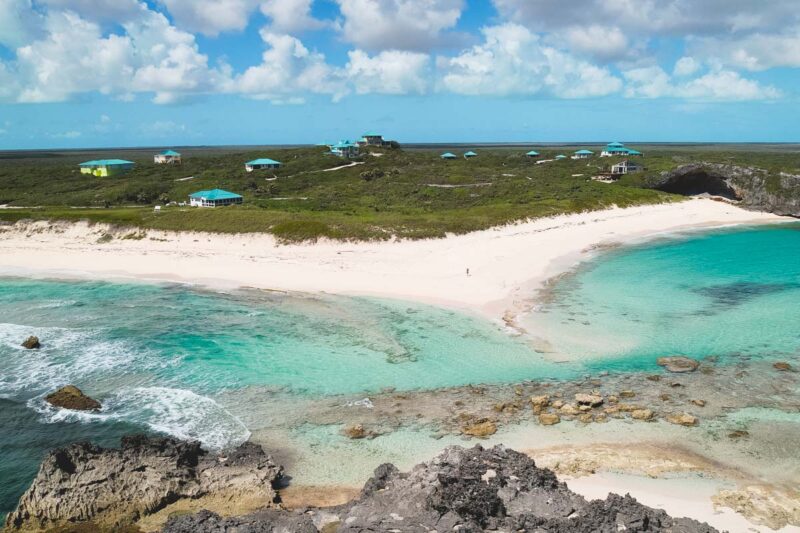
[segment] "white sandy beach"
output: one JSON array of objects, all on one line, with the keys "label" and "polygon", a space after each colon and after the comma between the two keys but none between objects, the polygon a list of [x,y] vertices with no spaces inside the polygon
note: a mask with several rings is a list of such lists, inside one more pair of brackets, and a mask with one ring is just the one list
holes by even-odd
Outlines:
[{"label": "white sandy beach", "polygon": [[[574,266],[598,248],[636,241],[667,233],[710,227],[777,222],[785,218],[751,211],[708,199],[696,199],[678,203],[609,210],[547,218],[436,240],[361,243],[321,242],[314,244],[278,245],[272,236],[260,234],[224,235],[150,231],[141,239],[122,239],[130,230],[111,231],[102,225],[35,222],[0,228],[0,273],[99,279],[131,278],[196,283],[219,288],[246,287],[299,292],[382,296],[464,308],[498,320],[508,312],[514,313],[546,280]],[[117,237],[106,243],[97,241],[110,231]]]}]

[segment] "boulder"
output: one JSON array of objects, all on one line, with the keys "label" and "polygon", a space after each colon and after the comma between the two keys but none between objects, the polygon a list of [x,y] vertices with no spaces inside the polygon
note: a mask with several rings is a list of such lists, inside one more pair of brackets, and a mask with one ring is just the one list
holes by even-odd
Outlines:
[{"label": "boulder", "polygon": [[692,401],[691,399],[691,403],[699,407],[705,407],[706,403],[708,403],[704,400],[700,399],[693,399]]},{"label": "boulder", "polygon": [[646,421],[650,421],[654,418],[654,414],[652,410],[648,409],[638,409],[631,412],[631,418],[638,420]]},{"label": "boulder", "polygon": [[575,416],[581,414],[581,412],[575,405],[571,404],[564,404],[558,411],[563,415],[571,416]]},{"label": "boulder", "polygon": [[560,423],[561,419],[560,419],[559,415],[550,413],[541,413],[538,418],[540,424],[547,426],[554,425]]},{"label": "boulder", "polygon": [[549,395],[542,395],[538,396],[534,396],[530,398],[530,401],[534,414],[538,414],[542,413],[545,408],[549,406],[550,402],[550,398]]},{"label": "boulder", "polygon": [[48,403],[56,407],[74,410],[81,410],[85,411],[94,410],[99,410],[102,406],[100,402],[86,395],[79,389],[72,385],[67,385],[46,396],[45,399]]},{"label": "boulder", "polygon": [[602,405],[604,400],[601,395],[593,394],[579,393],[575,395],[575,399],[578,404],[583,406],[596,407]]},{"label": "boulder", "polygon": [[667,416],[667,421],[673,424],[685,426],[690,427],[697,426],[699,422],[698,418],[690,414],[686,413],[680,413]]},{"label": "boulder", "polygon": [[461,431],[466,435],[477,437],[486,437],[495,434],[497,430],[496,424],[490,420],[484,419],[466,426]]},{"label": "boulder", "polygon": [[40,349],[41,345],[38,337],[34,336],[29,336],[22,344],[21,346],[29,350],[34,349]]},{"label": "boulder", "polygon": [[629,390],[624,390],[619,393],[619,397],[628,399],[632,398],[636,396],[636,392]]},{"label": "boulder", "polygon": [[364,426],[360,424],[357,424],[348,426],[343,429],[343,434],[347,437],[353,439],[362,439],[368,436],[368,433]]},{"label": "boulder", "polygon": [[792,370],[792,366],[787,362],[775,362],[773,365],[774,368],[780,371],[790,371]]},{"label": "boulder", "polygon": [[45,458],[33,483],[20,500],[17,509],[6,517],[6,527],[11,530],[57,530],[61,527],[91,521],[82,531],[122,531],[141,518],[151,515],[180,500],[204,506],[203,497],[220,502],[229,511],[241,507],[243,513],[274,505],[277,495],[272,487],[281,477],[282,471],[259,446],[247,443],[223,455],[215,455],[202,450],[198,442],[187,442],[169,438],[151,438],[141,435],[123,437],[120,449],[106,449],[87,443],[79,443],[52,452]]},{"label": "boulder", "polygon": [[675,373],[687,373],[696,371],[700,364],[698,361],[684,356],[672,356],[668,357],[661,357],[657,359],[657,364],[665,368],[667,371]]}]

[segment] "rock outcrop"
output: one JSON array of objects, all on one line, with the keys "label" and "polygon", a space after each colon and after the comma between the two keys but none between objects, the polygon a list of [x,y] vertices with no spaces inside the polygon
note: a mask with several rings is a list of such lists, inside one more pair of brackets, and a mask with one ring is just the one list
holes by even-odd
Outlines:
[{"label": "rock outcrop", "polygon": [[673,356],[669,357],[661,357],[657,359],[657,364],[665,368],[667,371],[675,373],[683,373],[694,372],[700,365],[698,361],[684,356]]},{"label": "rock outcrop", "polygon": [[48,403],[56,407],[74,410],[81,410],[85,411],[98,410],[103,407],[100,402],[86,395],[78,388],[72,385],[67,385],[48,395],[44,398]]},{"label": "rock outcrop", "polygon": [[430,462],[421,464],[408,473],[401,473],[391,464],[378,467],[357,499],[340,507],[279,512],[269,510],[235,518],[224,518],[209,512],[172,517],[163,529],[164,533],[270,532],[289,531],[307,533],[334,531],[339,533],[453,531],[472,533],[487,531],[524,531],[553,533],[638,531],[642,532],[701,533],[716,531],[709,526],[689,519],[673,519],[664,512],[643,506],[629,496],[610,495],[606,500],[587,501],[567,488],[550,470],[538,468],[530,457],[499,446],[489,450],[476,445],[472,450],[452,446]]},{"label": "rock outcrop", "polygon": [[771,172],[764,169],[723,164],[703,163],[697,163],[681,166],[673,170],[648,179],[649,186],[667,192],[686,195],[710,194],[738,201],[745,207],[783,215],[800,216],[800,174],[791,174],[783,172]]},{"label": "rock outcrop", "polygon": [[39,338],[35,336],[30,336],[20,345],[23,347],[30,350],[35,349],[39,349],[41,346]]},{"label": "rock outcrop", "polygon": [[259,446],[247,443],[223,456],[210,454],[201,449],[199,443],[142,436],[123,437],[120,449],[106,449],[87,443],[81,443],[53,451],[45,458],[32,485],[22,497],[16,510],[7,516],[6,527],[12,530],[41,530],[90,521],[97,530],[121,528],[183,499],[198,499],[212,495],[229,503],[244,499],[258,503],[247,510],[271,506],[277,497],[272,485],[282,476],[282,469],[274,464]]}]

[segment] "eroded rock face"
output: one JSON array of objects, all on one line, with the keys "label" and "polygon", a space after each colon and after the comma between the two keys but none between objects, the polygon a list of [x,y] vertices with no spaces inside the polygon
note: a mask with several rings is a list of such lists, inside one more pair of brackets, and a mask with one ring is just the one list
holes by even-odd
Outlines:
[{"label": "eroded rock face", "polygon": [[64,524],[90,521],[111,529],[133,523],[140,518],[154,513],[179,500],[214,495],[234,502],[240,498],[259,499],[259,506],[271,506],[277,496],[272,485],[283,472],[259,446],[247,443],[224,456],[210,454],[201,449],[199,443],[165,438],[149,438],[145,436],[123,437],[120,449],[105,449],[84,442],[53,451],[45,458],[31,487],[22,497],[16,510],[7,516],[6,525],[9,529],[39,530],[57,527]]},{"label": "eroded rock face", "polygon": [[410,473],[401,473],[392,465],[383,465],[377,469],[356,500],[340,507],[279,513],[275,512],[255,513],[244,517],[226,518],[207,513],[171,518],[163,530],[167,533],[256,532],[296,531],[300,532],[335,531],[342,533],[452,531],[465,533],[489,531],[521,531],[563,533],[637,531],[642,532],[703,533],[717,531],[709,526],[687,519],[673,519],[663,511],[645,507],[632,498],[613,495],[606,499],[589,502],[569,490],[550,470],[538,468],[530,457],[499,446],[491,449],[450,447],[430,462],[418,465]]},{"label": "eroded rock face", "polygon": [[85,411],[98,410],[103,407],[100,402],[86,395],[78,388],[72,385],[67,385],[48,395],[44,398],[48,403],[56,407],[74,410],[81,410]]},{"label": "eroded rock face", "polygon": [[686,195],[710,194],[738,201],[745,207],[771,212],[783,215],[800,216],[800,174],[772,173],[764,169],[732,165],[705,163],[696,163],[682,166],[649,179],[650,186],[663,191]]}]

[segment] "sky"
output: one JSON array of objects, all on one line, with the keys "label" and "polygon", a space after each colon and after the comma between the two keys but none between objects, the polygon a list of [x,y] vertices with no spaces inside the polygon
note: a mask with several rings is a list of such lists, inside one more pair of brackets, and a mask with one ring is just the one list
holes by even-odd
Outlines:
[{"label": "sky", "polygon": [[605,142],[610,140],[668,142],[800,142],[800,9],[794,0],[0,0],[0,149],[319,143],[357,137],[369,129],[401,142]]}]

